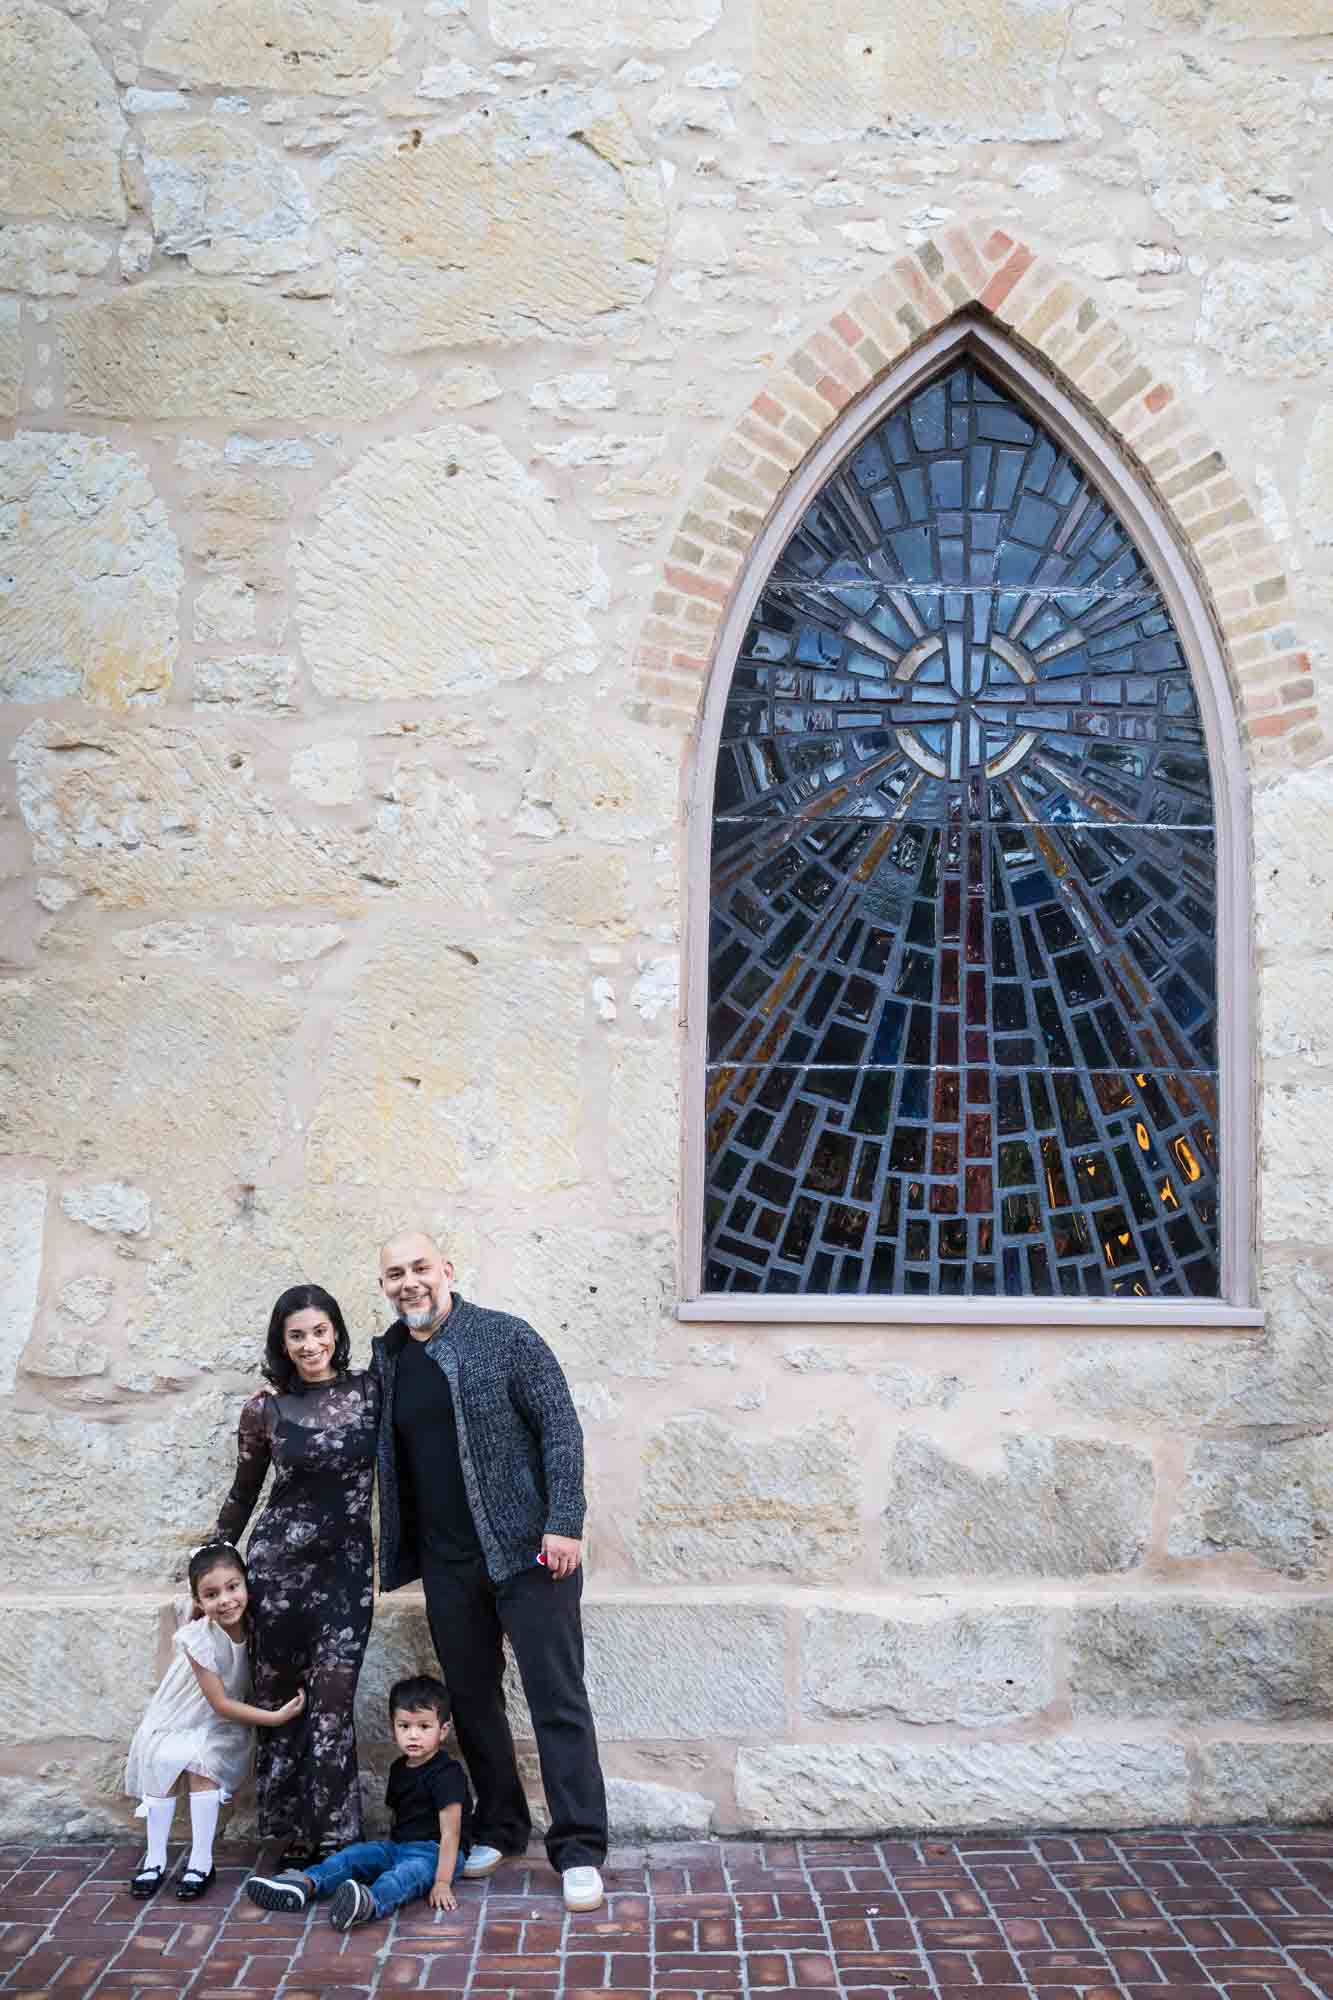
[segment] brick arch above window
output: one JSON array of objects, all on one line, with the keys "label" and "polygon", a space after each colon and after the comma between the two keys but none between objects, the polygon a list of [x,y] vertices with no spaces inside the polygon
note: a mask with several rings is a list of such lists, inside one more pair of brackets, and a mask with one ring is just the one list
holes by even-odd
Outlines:
[{"label": "brick arch above window", "polygon": [[[1179,413],[1170,390],[1134,366],[1114,328],[1090,346],[1095,320],[1074,291],[998,232],[979,244],[955,234],[948,259],[929,245],[810,341],[771,389],[758,398],[698,498],[714,507],[711,544],[699,505],[689,511],[664,579],[659,611],[677,620],[670,634],[659,616],[647,637],[643,689],[660,720],[694,725],[689,916],[686,1221],[681,1312],[689,1318],[932,1320],[953,1323],[1075,1321],[1109,1325],[1257,1324],[1253,1295],[1252,987],[1248,850],[1248,767],[1257,758],[1311,761],[1326,753],[1307,673],[1280,618],[1286,582],[1239,488]],[[996,384],[1037,418],[1104,492],[1152,571],[1187,653],[1214,775],[1217,810],[1221,1208],[1217,1236],[1220,1274],[1214,1296],[1106,1298],[996,1297],[837,1296],[833,1288],[817,1296],[714,1296],[703,1282],[704,1201],[708,1181],[703,1116],[708,988],[706,941],[713,787],[726,695],[742,638],[772,563],[825,480],[890,413],[963,355],[980,361]],[[1015,340],[998,326],[999,309],[1036,273],[1014,310]],[[1046,342],[1046,366],[1029,351]]]}]

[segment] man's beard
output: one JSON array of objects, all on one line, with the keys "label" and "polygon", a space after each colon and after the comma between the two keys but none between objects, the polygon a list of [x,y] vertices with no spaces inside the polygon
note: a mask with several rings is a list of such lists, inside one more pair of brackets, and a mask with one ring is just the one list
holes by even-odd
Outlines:
[{"label": "man's beard", "polygon": [[403,1320],[410,1329],[420,1329],[430,1326],[437,1315],[437,1308],[433,1302],[422,1307],[403,1312]]}]

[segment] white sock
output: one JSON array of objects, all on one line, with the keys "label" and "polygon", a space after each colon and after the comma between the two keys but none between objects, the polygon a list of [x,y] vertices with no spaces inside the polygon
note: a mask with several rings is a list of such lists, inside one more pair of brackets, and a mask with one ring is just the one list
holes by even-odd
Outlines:
[{"label": "white sock", "polygon": [[187,1868],[206,1875],[213,1864],[213,1846],[220,1809],[221,1793],[217,1789],[201,1791],[193,1790],[189,1793],[192,1837],[192,1845]]},{"label": "white sock", "polygon": [[176,1805],[174,1796],[161,1797],[145,1797],[143,1801],[146,1823],[146,1853],[144,1867],[165,1869],[167,1862],[167,1844]]}]

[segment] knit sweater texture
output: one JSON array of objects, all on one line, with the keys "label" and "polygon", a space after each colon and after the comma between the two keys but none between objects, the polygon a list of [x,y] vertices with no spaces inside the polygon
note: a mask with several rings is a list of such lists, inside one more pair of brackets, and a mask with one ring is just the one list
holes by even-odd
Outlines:
[{"label": "knit sweater texture", "polygon": [[[448,1379],[454,1404],[462,1475],[490,1578],[497,1584],[535,1562],[544,1532],[581,1539],[585,1513],[582,1429],[563,1373],[554,1353],[529,1324],[519,1318],[470,1303],[455,1292],[449,1314],[426,1344],[426,1352]],[[422,1575],[417,1521],[421,1498],[413,1493],[396,1448],[394,1417],[398,1356],[410,1334],[401,1320],[372,1342],[371,1374],[380,1380],[382,1401],[377,1454],[380,1513],[380,1588],[392,1591]]]}]

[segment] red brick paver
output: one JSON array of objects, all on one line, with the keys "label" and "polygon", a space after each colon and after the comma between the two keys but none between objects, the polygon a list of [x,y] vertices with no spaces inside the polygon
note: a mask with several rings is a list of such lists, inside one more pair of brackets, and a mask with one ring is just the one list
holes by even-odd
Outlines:
[{"label": "red brick paver", "polygon": [[538,1860],[509,1864],[487,1883],[462,1887],[458,1913],[436,1915],[423,1904],[339,1938],[321,1910],[302,1919],[259,1913],[240,1893],[250,1854],[223,1848],[215,1890],[199,1903],[181,1907],[168,1891],[139,1905],[123,1889],[138,1850],[104,1845],[0,1848],[0,1991],[39,2000],[164,2000],[365,2000],[412,1992],[465,2000],[637,2000],[651,1994],[698,2000],[816,2000],[820,1994],[870,2000],[1044,2000],[1333,2000],[1333,1830],[1274,1830],[780,1842],[716,1842],[626,1850],[612,1856],[603,1911],[566,1918],[553,1874]]}]

